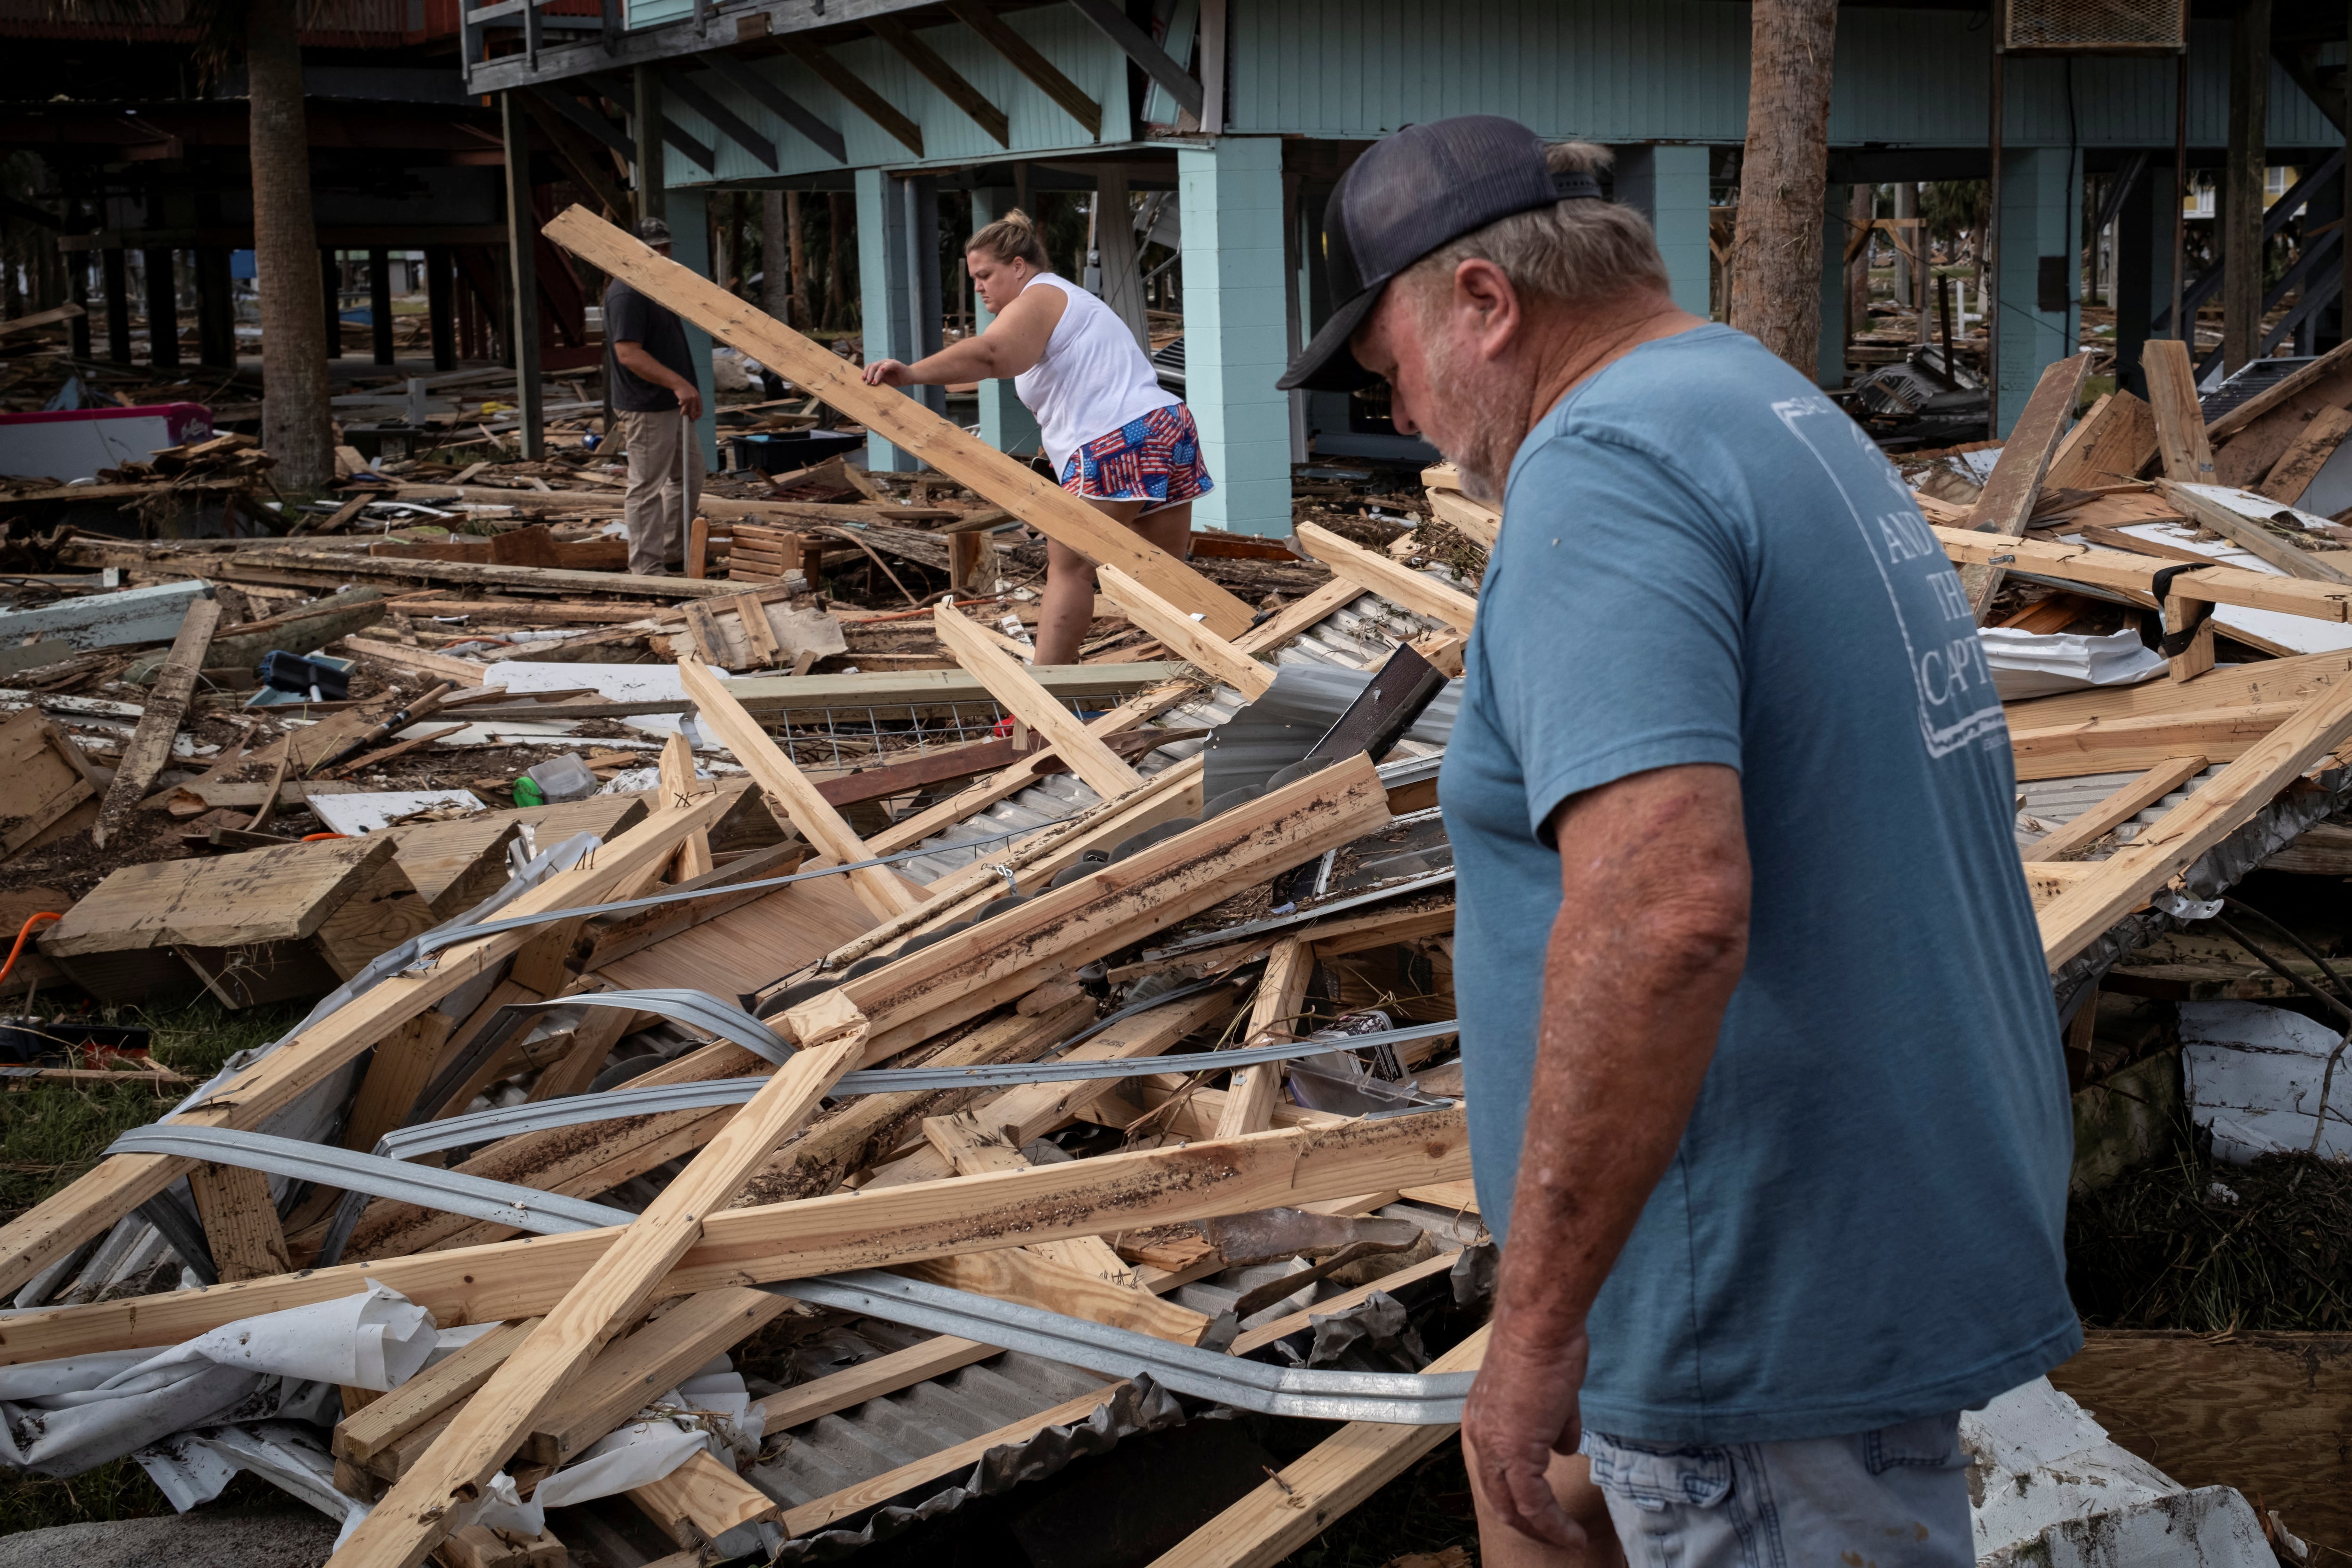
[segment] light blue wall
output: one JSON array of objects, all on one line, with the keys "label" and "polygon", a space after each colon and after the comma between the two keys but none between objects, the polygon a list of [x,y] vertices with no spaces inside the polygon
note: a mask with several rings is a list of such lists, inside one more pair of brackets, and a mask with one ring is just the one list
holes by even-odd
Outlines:
[{"label": "light blue wall", "polygon": [[[982,437],[1000,451],[1025,458],[1041,451],[1040,431],[1034,417],[1017,397],[1011,379],[989,379],[980,382],[979,397]],[[972,193],[972,221],[974,232],[1001,217],[1016,204],[1012,187],[977,187]],[[975,325],[983,331],[994,319],[974,288],[972,298]]]},{"label": "light blue wall", "polygon": [[1705,146],[1664,145],[1627,148],[1619,152],[1615,167],[1615,200],[1643,212],[1650,219],[1669,277],[1675,304],[1702,318],[1710,315],[1709,152]]},{"label": "light blue wall", "polygon": [[[1544,134],[1613,142],[1738,142],[1745,137],[1749,7],[1730,0],[1254,0],[1233,8],[1228,125],[1233,131],[1364,140],[1447,115],[1481,111],[1515,116]],[[877,38],[836,45],[834,55],[922,127],[920,157],[873,123],[789,56],[750,62],[844,134],[850,166],[950,166],[1097,146],[1082,127],[961,23],[919,29],[919,36],[1011,117],[1012,147],[1002,147]],[[1842,9],[1830,132],[1832,145],[1982,147],[1987,141],[1990,39],[1980,12]],[[2007,146],[2171,146],[2175,63],[2168,59],[2012,59],[2005,96]],[[671,186],[837,172],[844,167],[736,89],[706,72],[696,79],[778,144],[781,170],[769,169],[673,97],[667,110],[678,125],[717,151],[714,172],[667,149]],[[1104,108],[1106,145],[1128,139],[1126,60],[1071,7],[1037,6],[1004,17]],[[2227,24],[2192,26],[2190,143],[2212,148],[2225,141]],[[2273,67],[2268,137],[2273,147],[2333,147],[2342,139],[2284,71]]]},{"label": "light blue wall", "polygon": [[[900,183],[878,169],[862,169],[856,173],[856,193],[864,359],[869,364],[887,358],[910,361],[919,357],[911,333],[911,319],[906,304],[908,282],[906,204]],[[914,471],[919,465],[916,459],[877,435],[868,435],[867,468],[872,471]]]},{"label": "light blue wall", "polygon": [[[2080,270],[2079,264],[2080,159],[2062,149],[2037,149],[2003,155],[1997,285],[2000,317],[1997,376],[1997,435],[2005,438],[2014,426],[2044,368],[2075,350],[2078,340]],[[2061,310],[2044,311],[2038,305],[2038,260],[2052,256],[2066,256],[2066,303]]]},{"label": "light blue wall", "polygon": [[[712,275],[712,261],[709,246],[708,195],[700,190],[672,190],[666,193],[666,211],[673,234],[671,258],[706,278]],[[707,470],[718,469],[715,392],[712,371],[712,340],[707,331],[688,320],[682,320],[689,356],[703,401],[703,411],[696,427]]]},{"label": "light blue wall", "polygon": [[1286,365],[1286,315],[1281,142],[1275,138],[1225,137],[1210,148],[1186,147],[1178,155],[1185,296],[1187,402],[1201,430],[1203,455],[1216,488],[1193,508],[1194,526],[1283,538],[1291,532],[1288,399],[1274,386]]}]

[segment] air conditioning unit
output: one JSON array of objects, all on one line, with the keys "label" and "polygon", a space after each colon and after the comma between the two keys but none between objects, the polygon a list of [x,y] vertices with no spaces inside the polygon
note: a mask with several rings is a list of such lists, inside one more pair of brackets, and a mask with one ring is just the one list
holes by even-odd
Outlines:
[{"label": "air conditioning unit", "polygon": [[2004,53],[2032,55],[2179,53],[2187,47],[2188,0],[2003,0],[2000,7],[2000,47]]}]

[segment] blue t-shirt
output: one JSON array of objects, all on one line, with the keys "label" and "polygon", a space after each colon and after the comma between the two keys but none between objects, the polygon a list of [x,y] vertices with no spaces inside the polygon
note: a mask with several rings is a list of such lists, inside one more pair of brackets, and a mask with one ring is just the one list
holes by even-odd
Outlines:
[{"label": "blue t-shirt", "polygon": [[2064,1361],[2082,1343],[2064,1282],[2062,1235],[2072,1144],[2068,1091],[2053,997],[2012,831],[2013,770],[2004,718],[1958,580],[1899,478],[1853,421],[1749,337],[1712,324],[1640,347],[1570,393],[1528,434],[1513,465],[1440,790],[1459,872],[1455,967],[1475,1180],[1487,1225],[1506,1239],[1534,1065],[1548,938],[1560,904],[1559,859],[1540,827],[1568,797],[1649,768],[1717,763],[1739,770],[1754,884],[1748,955],[1682,1144],[1592,1308],[1585,1422],[1612,1435],[1679,1443],[1769,1441],[1845,1434],[1980,1404]]}]

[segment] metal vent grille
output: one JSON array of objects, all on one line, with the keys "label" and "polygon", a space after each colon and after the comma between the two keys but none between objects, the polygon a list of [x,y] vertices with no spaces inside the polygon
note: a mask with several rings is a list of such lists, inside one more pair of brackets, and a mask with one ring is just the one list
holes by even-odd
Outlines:
[{"label": "metal vent grille", "polygon": [[2174,52],[2186,47],[2186,0],[2007,0],[2003,16],[2002,47],[2011,52]]}]

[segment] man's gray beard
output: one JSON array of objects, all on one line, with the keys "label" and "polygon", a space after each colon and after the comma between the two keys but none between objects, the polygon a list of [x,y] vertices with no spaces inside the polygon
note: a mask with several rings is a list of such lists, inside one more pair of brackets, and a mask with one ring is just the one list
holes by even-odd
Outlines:
[{"label": "man's gray beard", "polygon": [[1455,448],[1440,448],[1457,469],[1464,493],[1475,501],[1499,502],[1510,465],[1524,437],[1525,395],[1507,373],[1478,362],[1449,334],[1430,342],[1425,368],[1433,397],[1463,413],[1465,431]]}]

